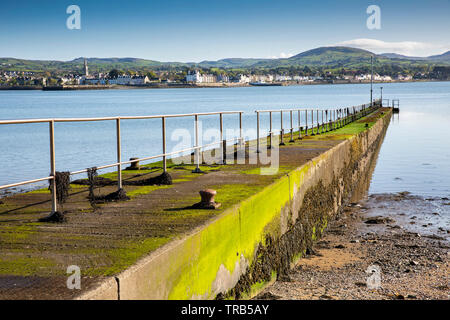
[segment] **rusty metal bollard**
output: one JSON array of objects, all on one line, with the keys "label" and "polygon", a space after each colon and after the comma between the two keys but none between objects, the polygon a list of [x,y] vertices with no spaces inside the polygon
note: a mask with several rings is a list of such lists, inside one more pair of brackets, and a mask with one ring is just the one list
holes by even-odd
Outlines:
[{"label": "rusty metal bollard", "polygon": [[220,207],[221,205],[220,203],[216,203],[214,199],[217,193],[216,190],[210,189],[207,189],[199,191],[199,193],[201,197],[201,202],[197,203],[192,206],[192,208],[199,209],[216,209]]}]

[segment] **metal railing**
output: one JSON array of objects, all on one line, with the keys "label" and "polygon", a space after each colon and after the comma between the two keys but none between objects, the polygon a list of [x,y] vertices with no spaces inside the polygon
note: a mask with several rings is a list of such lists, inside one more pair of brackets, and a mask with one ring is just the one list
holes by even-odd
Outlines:
[{"label": "metal railing", "polygon": [[[298,129],[299,139],[302,139],[302,131],[306,137],[311,131],[311,135],[315,135],[335,130],[368,114],[373,111],[374,106],[371,107],[370,104],[364,104],[362,105],[344,108],[330,109],[292,109],[270,110],[256,110],[257,132],[257,152],[261,153],[260,144],[261,137],[260,130],[260,114],[269,113],[269,129],[268,133],[269,143],[268,148],[273,148],[273,135],[278,133],[280,137],[280,145],[285,145],[284,140],[285,131],[283,121],[283,114],[288,112],[290,120],[290,128],[286,128],[290,131],[290,142],[294,142],[294,131]],[[280,113],[280,131],[273,131],[273,113]],[[297,114],[297,121],[298,125],[294,127],[294,114]],[[381,100],[374,101],[375,106],[380,105]]]},{"label": "metal railing", "polygon": [[[99,170],[113,167],[117,167],[118,177],[118,189],[122,189],[122,166],[141,161],[146,161],[161,158],[163,159],[163,171],[167,172],[167,157],[178,154],[190,151],[195,151],[194,157],[196,166],[194,172],[201,172],[199,168],[200,164],[200,150],[216,145],[223,145],[229,142],[234,142],[237,140],[242,144],[243,140],[242,136],[243,132],[242,121],[242,117],[243,111],[222,111],[220,112],[194,113],[188,114],[159,115],[143,116],[100,117],[96,118],[65,118],[43,119],[5,120],[0,120],[0,125],[21,124],[48,123],[49,127],[50,165],[50,176],[36,179],[23,181],[0,186],[0,190],[28,184],[31,184],[48,180],[51,184],[52,196],[52,212],[57,211],[56,184],[55,130],[55,123],[62,122],[82,122],[105,121],[116,121],[116,149],[117,161],[114,163],[95,167]],[[121,156],[121,120],[136,120],[138,119],[161,119],[162,123],[162,154],[139,158],[135,158],[128,161],[122,161]],[[171,152],[167,152],[166,147],[166,119],[171,118],[179,118],[182,117],[194,117],[195,133],[195,146]],[[204,145],[199,145],[199,116],[209,116],[211,115],[219,115],[220,125],[220,141]],[[239,114],[239,130],[240,134],[239,138],[224,140],[223,135],[224,131],[223,122],[223,115]],[[89,169],[83,169],[76,171],[70,172],[70,175],[85,173]],[[222,154],[222,161],[224,161],[224,155]]]},{"label": "metal railing", "polygon": [[[0,125],[44,123],[49,123],[50,172],[50,176],[13,183],[5,185],[0,185],[0,190],[45,181],[49,181],[51,185],[52,205],[52,212],[57,211],[56,184],[55,128],[55,123],[70,122],[116,121],[116,150],[117,162],[96,167],[98,170],[117,167],[118,180],[117,184],[118,190],[122,189],[122,165],[162,158],[163,162],[163,171],[167,172],[167,158],[171,156],[194,150],[194,161],[196,168],[192,171],[196,173],[200,172],[200,153],[202,149],[218,145],[222,147],[221,162],[226,164],[226,145],[230,142],[237,142],[240,146],[244,144],[242,119],[243,111],[223,111],[215,112],[163,115],[106,117],[92,118],[58,118],[11,120],[0,120]],[[320,128],[322,133],[335,130],[372,112],[374,107],[367,105],[361,105],[356,107],[335,109],[293,109],[271,110],[256,110],[257,122],[257,152],[260,152],[260,113],[269,113],[270,121],[269,140],[271,149],[273,134],[277,132],[273,130],[272,113],[280,113],[281,121],[281,128],[279,133],[281,137],[280,145],[284,145],[283,138],[284,133],[283,120],[283,114],[288,111],[290,115],[290,139],[294,142],[294,130],[298,129],[300,140],[303,134],[307,136],[310,130],[311,135],[320,134]],[[121,156],[121,121],[139,119],[162,119],[162,153],[156,155],[122,161]],[[166,152],[166,118],[194,117],[195,139],[194,146],[180,150]],[[220,137],[219,141],[203,145],[199,145],[199,116],[219,115]],[[239,136],[228,140],[224,139],[223,116],[232,114],[239,114]],[[86,173],[88,169],[70,172],[71,175]],[[298,114],[298,126],[294,126],[294,112]],[[310,129],[308,125],[308,114],[311,114]],[[302,125],[302,113],[304,113],[304,125]]]}]

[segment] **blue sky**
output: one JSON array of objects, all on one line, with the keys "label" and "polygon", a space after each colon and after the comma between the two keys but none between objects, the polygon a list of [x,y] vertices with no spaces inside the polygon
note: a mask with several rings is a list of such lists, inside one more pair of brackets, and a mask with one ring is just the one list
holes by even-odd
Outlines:
[{"label": "blue sky", "polygon": [[[202,1],[198,0],[144,1],[130,0],[126,1],[106,0],[60,0],[48,1],[22,0],[2,3],[0,10],[0,57],[53,60],[70,60],[77,57],[136,57],[164,61],[192,61],[213,60],[232,57],[246,57],[265,58],[290,56],[316,47],[341,44],[364,48],[378,53],[391,52],[422,56],[441,53],[450,50],[450,0],[371,1],[357,0],[334,1],[252,0]],[[81,30],[69,30],[66,26],[67,15],[66,8],[73,3],[81,8]],[[381,30],[369,30],[366,25],[367,18],[366,7],[375,4],[381,8]]]}]

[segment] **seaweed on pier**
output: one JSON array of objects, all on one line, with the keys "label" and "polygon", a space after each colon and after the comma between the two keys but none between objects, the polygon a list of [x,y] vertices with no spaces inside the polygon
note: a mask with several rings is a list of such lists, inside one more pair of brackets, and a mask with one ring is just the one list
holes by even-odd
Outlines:
[{"label": "seaweed on pier", "polygon": [[[65,203],[69,196],[70,184],[70,172],[56,172],[55,174],[56,196],[57,201],[59,205],[63,206],[64,202]],[[52,194],[53,192],[53,184],[50,179],[49,184],[49,189]]]},{"label": "seaweed on pier", "polygon": [[124,181],[124,184],[129,185],[145,186],[152,185],[171,185],[173,184],[171,175],[167,172],[163,172],[161,175],[143,180],[133,181]]},{"label": "seaweed on pier", "polygon": [[120,188],[120,189],[107,195],[95,197],[95,202],[97,203],[101,202],[103,203],[108,202],[119,201],[123,201],[130,200],[125,191],[123,188]]},{"label": "seaweed on pier", "polygon": [[88,198],[93,209],[96,210],[97,208],[96,202],[96,198],[94,194],[94,190],[97,182],[98,176],[97,167],[93,167],[91,168],[87,168],[87,172],[89,185],[89,193]]}]

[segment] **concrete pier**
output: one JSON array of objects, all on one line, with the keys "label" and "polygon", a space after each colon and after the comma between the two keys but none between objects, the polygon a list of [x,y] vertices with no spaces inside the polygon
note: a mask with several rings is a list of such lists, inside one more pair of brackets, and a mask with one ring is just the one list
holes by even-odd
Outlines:
[{"label": "concrete pier", "polygon": [[[70,197],[64,209],[68,211],[66,224],[35,223],[47,208],[50,195],[44,191],[12,196],[4,199],[0,207],[0,213],[7,221],[0,224],[0,251],[2,258],[0,262],[0,298],[87,299],[181,299],[249,298],[288,270],[324,232],[328,223],[351,197],[358,182],[368,179],[369,168],[383,139],[390,120],[391,108],[381,108],[365,117],[336,130],[313,136],[304,136],[279,148],[279,170],[273,175],[260,175],[261,165],[239,164],[201,166],[203,174],[191,174],[194,165],[167,165],[175,183],[171,186],[140,186],[125,183],[159,175],[161,171],[144,167],[137,173],[124,169],[124,187],[132,200],[121,203],[106,203],[93,213],[85,199],[88,187],[73,185]],[[190,209],[198,200],[198,190],[217,189],[216,201],[223,205],[217,210]],[[68,265],[79,265],[82,273],[82,289],[77,291],[66,289],[66,269]],[[246,144],[247,156],[256,152],[256,142]],[[104,185],[99,191],[106,194],[112,186]],[[19,284],[7,289],[4,284],[13,282]],[[109,174],[104,177],[114,180],[117,175]],[[292,136],[290,132],[284,137],[288,139]]]}]

